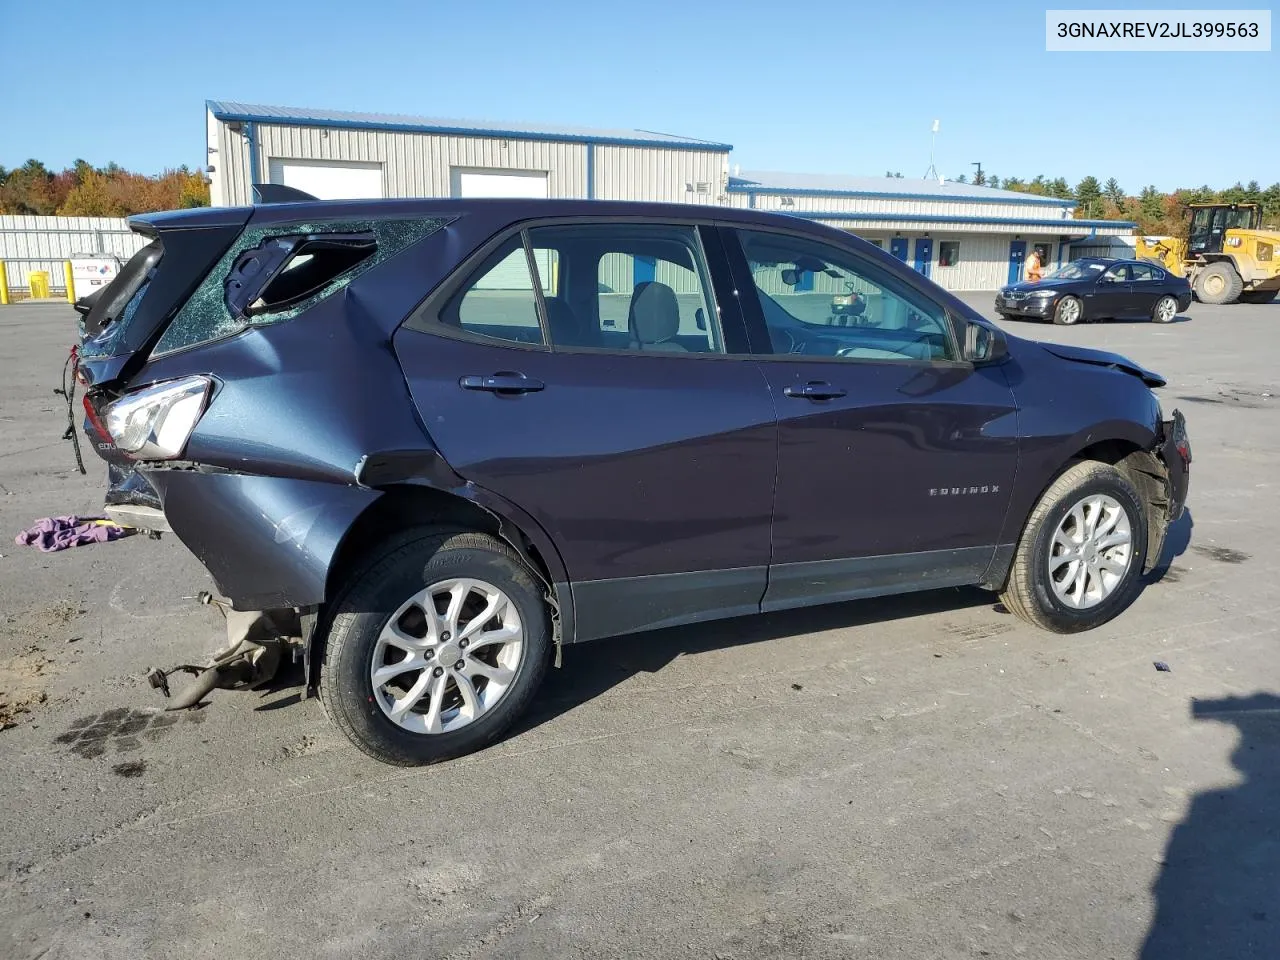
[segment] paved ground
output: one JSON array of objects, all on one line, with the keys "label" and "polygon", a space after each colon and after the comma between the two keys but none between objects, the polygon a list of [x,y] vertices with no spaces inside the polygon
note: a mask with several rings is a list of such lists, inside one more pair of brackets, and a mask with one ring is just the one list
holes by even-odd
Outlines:
[{"label": "paved ground", "polygon": [[1274,812],[1280,780],[1280,514],[1280,306],[1194,307],[1189,321],[1167,326],[1117,324],[1067,329],[1018,325],[1017,332],[1120,350],[1172,377],[1166,401],[1187,411],[1196,451],[1190,518],[1174,540],[1183,552],[1118,622],[1086,635],[1060,639],[1022,626],[979,592],[952,591],[675,630],[570,650],[528,722],[510,739],[480,755],[427,770],[389,770],[350,750],[314,701],[297,703],[294,690],[219,696],[198,714],[160,715],[140,676],[148,664],[177,662],[218,645],[216,614],[185,599],[210,583],[177,541],[133,539],[51,555],[12,545],[11,535],[39,516],[96,509],[103,471],[75,474],[53,385],[74,325],[67,307],[0,307],[0,693],[16,725],[0,733],[0,958],[603,957],[1131,958],[1222,959],[1280,956],[1280,845]]}]

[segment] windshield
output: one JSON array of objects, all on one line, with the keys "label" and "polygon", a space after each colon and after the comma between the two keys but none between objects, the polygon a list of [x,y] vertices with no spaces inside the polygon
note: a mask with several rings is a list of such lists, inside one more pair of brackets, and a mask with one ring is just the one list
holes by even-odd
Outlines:
[{"label": "windshield", "polygon": [[1100,261],[1086,260],[1072,261],[1057,269],[1046,273],[1043,279],[1080,279],[1098,275],[1105,269],[1106,264]]}]

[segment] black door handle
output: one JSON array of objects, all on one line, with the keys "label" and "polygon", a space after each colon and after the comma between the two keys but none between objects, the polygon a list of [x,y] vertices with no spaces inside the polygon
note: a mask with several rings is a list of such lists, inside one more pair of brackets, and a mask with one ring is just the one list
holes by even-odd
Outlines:
[{"label": "black door handle", "polygon": [[847,391],[824,381],[811,381],[804,384],[794,384],[787,387],[783,391],[785,396],[795,398],[801,398],[813,400],[827,400],[847,396]]},{"label": "black door handle", "polygon": [[543,390],[545,386],[544,382],[513,372],[500,372],[489,375],[466,375],[460,378],[459,383],[462,389],[484,391],[502,394],[517,394],[534,392]]}]

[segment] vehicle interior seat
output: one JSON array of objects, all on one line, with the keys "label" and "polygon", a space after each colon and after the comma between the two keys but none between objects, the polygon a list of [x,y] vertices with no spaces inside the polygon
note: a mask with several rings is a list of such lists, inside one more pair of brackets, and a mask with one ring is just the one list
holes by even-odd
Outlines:
[{"label": "vehicle interior seat", "polygon": [[629,308],[628,321],[633,347],[643,351],[689,352],[684,346],[674,341],[679,331],[680,321],[679,304],[674,290],[668,285],[654,281],[646,281],[636,285]]}]

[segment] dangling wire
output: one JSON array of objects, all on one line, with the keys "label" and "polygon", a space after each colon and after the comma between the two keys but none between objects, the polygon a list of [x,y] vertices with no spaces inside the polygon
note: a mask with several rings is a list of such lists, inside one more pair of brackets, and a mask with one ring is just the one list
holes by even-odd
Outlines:
[{"label": "dangling wire", "polygon": [[72,440],[77,467],[81,474],[86,474],[80,449],[75,421],[74,400],[76,381],[76,366],[78,358],[78,346],[72,346],[62,372],[62,385],[60,389],[55,388],[55,394],[63,396],[67,399],[67,426],[62,438]]}]

